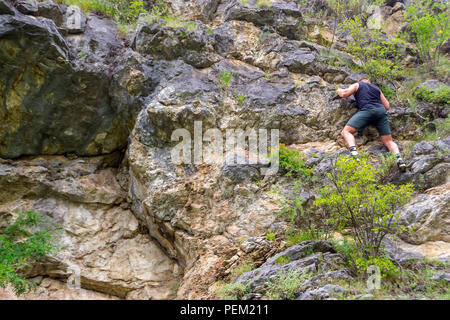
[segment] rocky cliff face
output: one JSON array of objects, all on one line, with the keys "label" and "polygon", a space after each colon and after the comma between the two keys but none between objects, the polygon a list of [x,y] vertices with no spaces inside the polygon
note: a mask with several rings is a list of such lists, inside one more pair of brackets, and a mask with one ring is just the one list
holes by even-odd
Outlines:
[{"label": "rocky cliff face", "polygon": [[[0,200],[1,219],[27,208],[49,217],[64,227],[60,252],[32,271],[40,289],[27,298],[117,298],[136,299],[209,298],[213,296],[214,283],[224,277],[245,257],[250,256],[260,264],[283,248],[260,239],[268,232],[284,232],[287,228],[286,222],[277,219],[274,213],[280,209],[278,200],[284,196],[270,191],[272,187],[283,188],[290,183],[280,175],[262,179],[257,165],[173,165],[170,156],[172,131],[183,127],[194,134],[194,121],[202,121],[203,129],[259,128],[280,129],[280,141],[305,152],[319,175],[329,170],[332,158],[344,151],[340,131],[355,110],[351,100],[333,100],[337,86],[357,81],[360,75],[343,66],[330,66],[326,47],[299,39],[310,31],[298,27],[303,9],[294,1],[273,1],[271,8],[256,6],[255,2],[204,0],[171,2],[173,12],[187,20],[196,20],[195,28],[175,27],[141,21],[132,39],[121,38],[113,21],[94,14],[85,15],[73,8],[51,2],[38,2],[26,7],[0,0]],[[404,211],[404,221],[418,225],[418,232],[412,237],[404,236],[406,249],[432,257],[448,257],[450,253],[448,188],[450,160],[447,152],[450,143],[447,137],[432,146],[415,146],[408,174],[392,177],[399,182],[420,180],[428,191],[418,194]],[[426,103],[414,111],[396,105],[390,113],[390,119],[398,124],[392,129],[406,140],[414,138],[419,132],[418,126],[431,111]],[[73,291],[63,284],[77,266],[80,270],[82,289]],[[374,145],[375,133],[370,130],[357,140],[375,153],[385,152]],[[67,21],[75,10],[82,19],[75,28]],[[332,48],[342,59],[353,60],[348,54]],[[345,37],[341,37],[335,47],[345,46]],[[231,78],[224,84],[223,73],[231,73]],[[325,38],[327,30],[316,31]],[[439,249],[427,250],[425,246]]]}]

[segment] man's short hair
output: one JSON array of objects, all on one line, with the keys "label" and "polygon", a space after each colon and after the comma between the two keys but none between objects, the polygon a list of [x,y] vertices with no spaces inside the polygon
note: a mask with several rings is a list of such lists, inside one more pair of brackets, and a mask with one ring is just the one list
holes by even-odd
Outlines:
[{"label": "man's short hair", "polygon": [[358,80],[360,81],[365,80],[369,80],[369,81],[371,80],[367,77],[363,77]]}]

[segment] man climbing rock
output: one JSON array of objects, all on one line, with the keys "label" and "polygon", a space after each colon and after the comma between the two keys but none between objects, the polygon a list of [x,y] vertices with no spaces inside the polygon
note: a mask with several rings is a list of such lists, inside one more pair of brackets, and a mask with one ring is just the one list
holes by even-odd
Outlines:
[{"label": "man climbing rock", "polygon": [[385,97],[379,88],[375,85],[371,83],[369,78],[363,78],[359,81],[346,89],[338,89],[337,94],[342,98],[346,98],[354,94],[358,108],[358,112],[354,114],[345,126],[341,133],[353,157],[358,157],[354,135],[357,131],[361,132],[367,125],[374,125],[376,128],[384,145],[392,152],[396,155],[397,161],[397,165],[401,171],[405,171],[406,167],[405,163],[401,157],[397,144],[393,141],[387,115],[387,111],[390,107],[389,101]]}]

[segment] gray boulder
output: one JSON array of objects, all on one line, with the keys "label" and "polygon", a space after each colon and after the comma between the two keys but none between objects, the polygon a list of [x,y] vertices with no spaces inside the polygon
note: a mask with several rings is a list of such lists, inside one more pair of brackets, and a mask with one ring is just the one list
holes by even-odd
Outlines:
[{"label": "gray boulder", "polygon": [[445,85],[444,83],[438,80],[434,79],[431,79],[424,82],[417,86],[416,90],[420,88],[433,92],[437,89]]},{"label": "gray boulder", "polygon": [[64,26],[68,33],[71,34],[83,33],[86,27],[86,17],[77,6],[69,6],[66,11],[65,18],[65,24]]},{"label": "gray boulder", "polygon": [[31,15],[35,14],[38,10],[38,6],[36,1],[34,0],[20,0],[16,2],[16,7],[18,10],[20,12],[24,14]]},{"label": "gray boulder", "polygon": [[296,300],[325,300],[345,294],[347,290],[341,286],[330,284],[325,285],[325,286],[315,289],[308,290],[300,296],[295,299]]},{"label": "gray boulder", "polygon": [[8,14],[13,15],[15,13],[14,9],[10,3],[6,0],[0,0],[0,14]]},{"label": "gray boulder", "polygon": [[111,23],[114,28],[108,28],[108,23],[98,19],[90,19],[88,27],[89,31],[86,35],[76,38],[64,38],[59,32],[54,22],[46,18],[38,19],[20,14],[0,16],[0,37],[7,37],[10,41],[0,43],[0,67],[3,71],[0,75],[0,85],[3,89],[0,104],[1,138],[0,157],[15,158],[23,155],[75,153],[79,155],[93,155],[107,153],[124,147],[128,141],[124,124],[119,121],[116,111],[111,106],[108,91],[111,79],[110,68],[117,52],[122,45],[119,40],[115,25]]},{"label": "gray boulder", "polygon": [[[329,242],[325,241],[306,241],[299,244],[295,245],[276,255],[267,260],[265,263],[258,268],[249,272],[245,273],[236,279],[236,283],[239,283],[250,286],[253,292],[263,292],[268,282],[283,272],[295,271],[300,273],[316,271],[322,256],[325,255],[329,258],[324,260],[332,260],[336,258],[335,250]],[[284,257],[288,262],[284,264],[277,263],[279,257]]]},{"label": "gray boulder", "polygon": [[429,241],[443,241],[450,242],[450,191],[446,190],[444,186],[442,191],[437,194],[420,194],[403,208],[401,214],[399,223],[408,227],[414,227],[416,230],[410,233],[405,232],[401,236],[402,240],[415,244],[420,244]]},{"label": "gray boulder", "polygon": [[251,22],[257,26],[262,27],[268,30],[273,30],[290,39],[298,39],[303,32],[298,26],[299,19],[301,19],[301,13],[296,2],[281,1],[271,2],[269,6],[263,5],[258,6],[256,0],[250,0],[245,3],[239,0],[233,0],[225,10],[224,15],[224,21],[239,20]]}]

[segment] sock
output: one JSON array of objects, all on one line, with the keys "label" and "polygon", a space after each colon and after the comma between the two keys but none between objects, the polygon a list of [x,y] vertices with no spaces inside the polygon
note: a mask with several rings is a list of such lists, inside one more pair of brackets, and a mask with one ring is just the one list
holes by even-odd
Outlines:
[{"label": "sock", "polygon": [[350,146],[350,148],[349,148],[351,156],[358,156],[358,152],[357,151],[356,146]]}]

